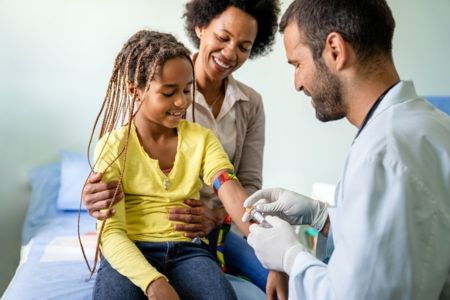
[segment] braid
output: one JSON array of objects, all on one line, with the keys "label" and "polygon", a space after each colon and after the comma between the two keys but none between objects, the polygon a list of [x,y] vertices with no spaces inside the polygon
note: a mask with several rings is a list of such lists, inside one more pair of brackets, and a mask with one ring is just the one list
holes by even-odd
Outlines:
[{"label": "braid", "polygon": [[[116,57],[112,73],[101,108],[96,118],[88,143],[88,160],[91,168],[90,177],[95,167],[90,160],[90,150],[94,135],[101,118],[102,120],[99,135],[99,139],[105,136],[107,140],[113,130],[126,124],[127,128],[124,145],[117,156],[109,163],[104,171],[105,173],[118,158],[122,160],[121,169],[119,173],[119,183],[114,193],[113,200],[118,193],[121,187],[127,155],[128,145],[132,122],[143,101],[141,101],[139,107],[135,107],[137,96],[137,89],[142,90],[144,100],[151,83],[166,61],[173,58],[182,57],[187,58],[191,65],[194,79],[194,70],[193,63],[190,57],[190,51],[171,34],[142,30],[130,37]],[[90,272],[89,280],[95,272],[100,250],[100,243],[103,230],[106,222],[104,220],[99,230],[93,266],[91,267],[86,256],[80,235],[80,212],[78,218],[78,238],[85,261]],[[128,84],[132,84],[135,90],[131,95],[128,91]],[[195,99],[195,83],[193,89],[193,99]],[[106,144],[104,143],[100,156]],[[81,209],[81,198],[80,200],[80,211]],[[113,205],[111,201],[109,208]],[[194,100],[192,104],[194,110]],[[85,186],[88,180],[86,178]]]}]

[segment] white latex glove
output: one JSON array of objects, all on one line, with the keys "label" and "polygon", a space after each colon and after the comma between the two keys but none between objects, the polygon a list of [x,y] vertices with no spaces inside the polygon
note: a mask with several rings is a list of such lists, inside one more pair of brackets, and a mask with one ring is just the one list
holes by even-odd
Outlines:
[{"label": "white latex glove", "polygon": [[[291,191],[279,188],[273,188],[269,189],[263,189],[256,192],[246,199],[243,205],[245,208],[254,207],[264,214],[277,216],[283,219],[293,225],[309,225],[320,231],[323,227],[328,216],[327,205],[324,203],[296,193]],[[242,218],[242,222],[248,222],[251,218],[247,212],[245,212]]]},{"label": "white latex glove", "polygon": [[265,228],[257,224],[252,224],[249,229],[250,231],[247,240],[250,246],[254,248],[257,257],[265,268],[284,272],[290,274],[293,265],[296,257],[299,253],[306,250],[303,245],[301,245],[295,232],[291,225],[285,221],[277,217],[271,216],[267,216],[266,219],[272,226],[271,228]]}]

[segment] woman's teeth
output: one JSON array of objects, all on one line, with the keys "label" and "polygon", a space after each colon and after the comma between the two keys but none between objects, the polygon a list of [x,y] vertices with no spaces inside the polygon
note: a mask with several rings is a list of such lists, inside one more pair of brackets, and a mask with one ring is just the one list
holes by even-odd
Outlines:
[{"label": "woman's teeth", "polygon": [[220,66],[227,69],[231,67],[231,65],[226,64],[219,59],[215,57],[213,57],[214,62],[218,64]]}]

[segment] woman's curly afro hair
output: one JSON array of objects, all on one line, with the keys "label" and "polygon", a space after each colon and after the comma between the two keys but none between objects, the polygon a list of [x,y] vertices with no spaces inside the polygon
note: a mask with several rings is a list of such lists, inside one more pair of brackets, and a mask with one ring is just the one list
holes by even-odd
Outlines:
[{"label": "woman's curly afro hair", "polygon": [[185,28],[187,33],[194,45],[198,48],[200,42],[195,32],[195,27],[207,27],[212,20],[219,15],[229,7],[233,6],[242,10],[256,19],[258,28],[257,35],[250,54],[250,59],[260,55],[264,55],[271,51],[273,46],[277,29],[277,22],[280,11],[279,0],[191,0],[186,5],[186,10],[183,16],[186,20]]}]

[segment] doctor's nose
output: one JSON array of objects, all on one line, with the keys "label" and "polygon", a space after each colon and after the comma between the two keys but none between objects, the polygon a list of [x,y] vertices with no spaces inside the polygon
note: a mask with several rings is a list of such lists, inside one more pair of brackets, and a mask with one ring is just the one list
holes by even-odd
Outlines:
[{"label": "doctor's nose", "polygon": [[300,76],[299,76],[296,74],[295,73],[294,80],[294,85],[295,89],[299,92],[303,90],[303,84],[301,79],[300,81]]}]

